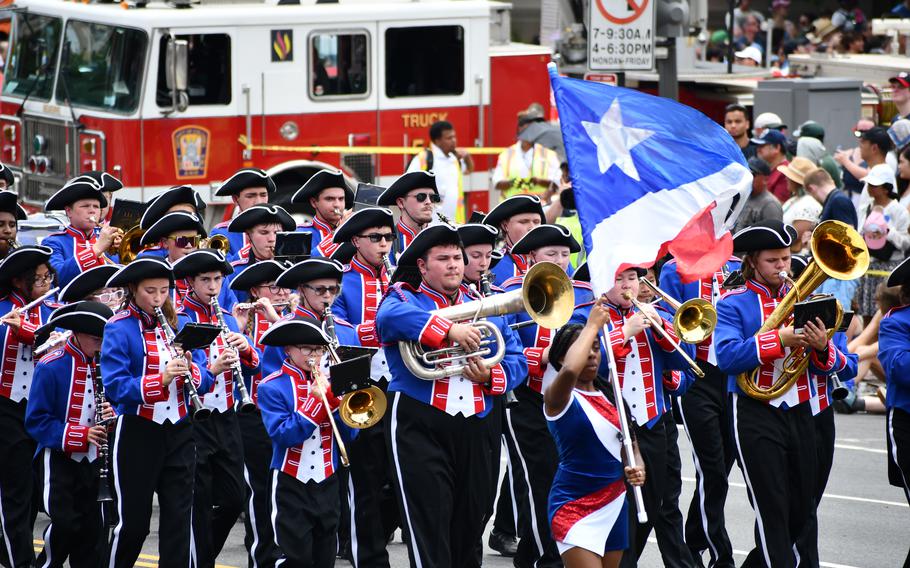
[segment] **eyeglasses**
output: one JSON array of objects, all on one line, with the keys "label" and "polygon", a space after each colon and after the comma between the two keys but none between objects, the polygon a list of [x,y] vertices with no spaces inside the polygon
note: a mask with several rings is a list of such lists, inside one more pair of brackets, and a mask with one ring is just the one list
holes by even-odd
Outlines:
[{"label": "eyeglasses", "polygon": [[417,200],[417,202],[422,203],[426,201],[429,198],[432,203],[441,203],[441,197],[436,193],[423,193],[418,193],[411,196]]},{"label": "eyeglasses", "polygon": [[273,294],[277,294],[283,291],[291,292],[286,288],[281,287],[275,284],[262,284],[255,287],[261,289],[266,288]]},{"label": "eyeglasses", "polygon": [[54,275],[48,272],[43,275],[36,274],[33,279],[33,284],[41,284],[52,283],[54,279]]},{"label": "eyeglasses", "polygon": [[390,232],[391,233],[372,233],[364,235],[358,235],[358,237],[363,238],[368,238],[371,243],[378,243],[384,240],[391,243],[395,240],[395,234]]},{"label": "eyeglasses", "polygon": [[125,296],[125,292],[121,289],[112,291],[98,293],[93,295],[93,299],[101,303],[106,304],[118,303],[122,301]]},{"label": "eyeglasses", "polygon": [[321,347],[313,347],[295,346],[291,346],[300,351],[301,356],[307,357],[313,355],[320,355],[325,352],[325,348],[320,346]]},{"label": "eyeglasses", "polygon": [[322,286],[312,286],[308,284],[304,284],[303,287],[308,289],[314,292],[318,295],[324,295],[327,293],[334,295],[338,294],[340,290],[340,285]]},{"label": "eyeglasses", "polygon": [[168,236],[166,240],[172,241],[176,247],[181,248],[196,248],[200,245],[201,237],[197,235],[194,236]]}]

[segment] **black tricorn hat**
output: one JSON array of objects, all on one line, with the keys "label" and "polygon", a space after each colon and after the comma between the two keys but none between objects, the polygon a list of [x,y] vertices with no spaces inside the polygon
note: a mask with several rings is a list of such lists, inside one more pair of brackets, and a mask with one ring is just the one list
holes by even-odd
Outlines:
[{"label": "black tricorn hat", "polygon": [[82,301],[88,296],[96,291],[107,287],[107,283],[110,279],[121,267],[120,265],[110,264],[102,264],[102,265],[91,268],[82,272],[72,279],[67,285],[62,288],[58,294],[58,301],[65,303],[70,303]]},{"label": "black tricorn hat", "polygon": [[13,172],[7,167],[4,164],[0,163],[0,179],[6,182],[7,187],[13,187],[15,182],[15,178]]},{"label": "black tricorn hat", "polygon": [[353,207],[354,199],[354,193],[345,181],[344,176],[340,170],[323,169],[317,172],[292,195],[291,202],[295,204],[300,204],[308,214],[313,214],[314,211],[310,204],[310,198],[318,196],[320,192],[326,189],[335,187],[342,188],[345,194],[345,208],[349,209]]},{"label": "black tricorn hat", "polygon": [[174,273],[169,263],[162,258],[153,256],[146,256],[137,258],[122,268],[109,279],[105,287],[125,287],[130,284],[153,278],[167,278],[173,286],[174,282]]},{"label": "black tricorn hat", "polygon": [[572,276],[574,280],[590,282],[590,271],[587,262],[582,262],[576,269]]},{"label": "black tricorn hat", "polygon": [[80,177],[87,177],[93,180],[102,192],[116,192],[124,187],[122,181],[109,173],[102,171],[89,171],[80,174]]},{"label": "black tricorn hat", "polygon": [[55,327],[99,337],[103,335],[105,324],[114,314],[113,310],[104,304],[96,301],[80,301],[65,306],[53,312],[48,322]]},{"label": "black tricorn hat", "polygon": [[886,286],[891,287],[903,285],[906,282],[910,281],[910,256],[892,270],[888,277],[887,276]]},{"label": "black tricorn hat", "polygon": [[262,284],[268,282],[276,281],[281,274],[288,268],[283,263],[273,260],[262,260],[254,263],[250,265],[230,281],[230,289],[237,291],[247,291],[254,287]]},{"label": "black tricorn hat", "polygon": [[0,263],[0,284],[4,284],[38,266],[45,263],[49,263],[53,250],[45,246],[22,246],[10,252]]},{"label": "black tricorn hat", "polygon": [[795,228],[778,220],[770,220],[761,221],[736,233],[733,238],[733,250],[743,252],[750,252],[786,248],[790,247],[798,236]]},{"label": "black tricorn hat", "polygon": [[315,257],[297,263],[287,269],[280,275],[276,281],[277,285],[283,288],[294,289],[305,283],[318,279],[326,278],[341,281],[344,271],[343,266],[336,261],[322,257]]},{"label": "black tricorn hat", "polygon": [[354,236],[356,236],[366,229],[377,227],[387,227],[391,228],[394,236],[395,230],[394,214],[389,210],[383,207],[366,207],[356,212],[337,228],[333,236],[333,242],[337,243],[350,242]]},{"label": "black tricorn hat", "polygon": [[262,336],[260,340],[261,344],[282,347],[292,345],[329,345],[329,339],[318,325],[311,320],[301,319],[293,319],[278,322],[269,328]]},{"label": "black tricorn hat", "polygon": [[547,246],[565,246],[569,248],[571,253],[580,252],[581,248],[579,244],[574,238],[568,228],[561,225],[549,224],[545,225],[540,225],[532,229],[516,242],[510,251],[513,254],[527,254],[539,248]]},{"label": "black tricorn hat", "polygon": [[506,220],[516,215],[526,213],[534,213],[539,214],[541,223],[545,223],[546,221],[540,198],[532,195],[516,195],[505,200],[500,203],[489,212],[482,222],[498,229],[501,222]]},{"label": "black tricorn hat", "polygon": [[798,254],[798,255],[791,255],[791,273],[794,280],[798,279],[799,277],[806,268],[811,260],[811,256]]},{"label": "black tricorn hat", "polygon": [[293,217],[283,208],[277,205],[265,204],[259,204],[248,208],[231,221],[227,229],[230,232],[244,232],[258,225],[265,224],[280,224],[283,231],[292,231],[296,230],[296,223]]},{"label": "black tricorn hat", "polygon": [[24,209],[18,202],[18,196],[15,192],[8,190],[0,190],[0,212],[6,212],[12,214],[17,220],[24,220],[28,217],[27,213]]},{"label": "black tricorn hat", "polygon": [[202,273],[219,271],[224,275],[232,274],[234,270],[233,266],[226,260],[224,255],[219,251],[211,249],[200,249],[187,254],[175,262],[173,266],[173,270],[175,278],[184,278],[197,275]]},{"label": "black tricorn hat", "polygon": [[145,246],[152,245],[178,231],[191,230],[196,232],[203,237],[207,236],[205,228],[201,221],[196,215],[181,211],[177,211],[167,214],[160,218],[145,231],[140,240],[140,245]]},{"label": "black tricorn hat", "polygon": [[498,230],[488,225],[480,223],[469,223],[457,227],[458,234],[464,247],[481,244],[488,244],[495,247],[498,236]]},{"label": "black tricorn hat", "polygon": [[140,228],[146,230],[164,216],[165,216],[172,207],[178,204],[187,204],[193,206],[198,215],[205,209],[206,205],[197,191],[189,185],[181,185],[172,187],[156,195],[149,203],[140,221]]},{"label": "black tricorn hat", "polygon": [[438,194],[435,173],[419,170],[406,173],[395,180],[379,197],[377,201],[377,205],[387,207],[396,205],[397,198],[401,197],[405,197],[407,193],[415,189],[431,189],[434,193]]},{"label": "black tricorn hat", "polygon": [[72,180],[62,187],[49,198],[45,205],[45,211],[50,211],[61,210],[77,201],[84,199],[96,199],[102,208],[108,206],[108,201],[99,188],[91,178],[82,176]]},{"label": "black tricorn hat", "polygon": [[269,175],[264,171],[258,168],[244,168],[236,172],[221,185],[214,194],[221,197],[237,195],[242,190],[252,187],[265,187],[268,193],[273,195],[277,190],[276,185]]},{"label": "black tricorn hat", "polygon": [[418,234],[399,256],[397,266],[392,278],[393,283],[413,276],[417,267],[417,260],[433,247],[447,245],[456,245],[463,250],[458,230],[448,225],[442,224],[428,227]]},{"label": "black tricorn hat", "polygon": [[350,264],[357,251],[356,247],[351,242],[344,242],[330,255],[330,259],[338,262],[343,265]]}]

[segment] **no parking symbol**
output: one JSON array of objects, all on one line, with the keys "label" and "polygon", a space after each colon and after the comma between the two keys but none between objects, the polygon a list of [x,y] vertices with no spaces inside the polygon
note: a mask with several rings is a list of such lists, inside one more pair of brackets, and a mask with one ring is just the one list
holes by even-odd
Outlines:
[{"label": "no parking symbol", "polygon": [[654,6],[652,0],[592,0],[590,4],[589,65],[590,70],[609,70],[614,71],[637,70],[651,70],[654,65]]}]

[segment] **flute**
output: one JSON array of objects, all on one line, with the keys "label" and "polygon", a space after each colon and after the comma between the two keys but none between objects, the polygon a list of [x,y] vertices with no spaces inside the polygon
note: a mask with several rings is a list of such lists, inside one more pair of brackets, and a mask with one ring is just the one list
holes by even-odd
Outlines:
[{"label": "flute", "polygon": [[38,357],[64,343],[72,336],[73,332],[67,329],[55,338],[50,339],[35,348],[33,352],[34,356]]},{"label": "flute", "polygon": [[26,311],[38,305],[52,295],[59,291],[60,287],[54,287],[40,297],[25,305],[20,308],[16,308],[20,311]]},{"label": "flute", "polygon": [[[235,308],[240,311],[245,311],[254,309],[260,304],[253,302],[247,302],[243,303],[236,303]],[[290,301],[286,302],[281,302],[273,303],[272,306],[276,311],[282,310],[290,305]]]}]

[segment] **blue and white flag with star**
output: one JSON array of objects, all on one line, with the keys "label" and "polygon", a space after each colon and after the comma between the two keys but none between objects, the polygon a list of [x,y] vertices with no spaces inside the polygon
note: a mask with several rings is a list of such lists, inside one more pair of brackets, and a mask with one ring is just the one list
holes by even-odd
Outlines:
[{"label": "blue and white flag with star", "polygon": [[698,111],[674,101],[623,88],[558,76],[552,62],[549,69],[588,259],[592,285],[598,294],[612,288],[617,271],[637,266],[648,267],[669,251],[677,259],[680,275],[686,281],[711,276],[733,253],[730,231],[751,190],[752,176],[739,147],[721,126]]}]

